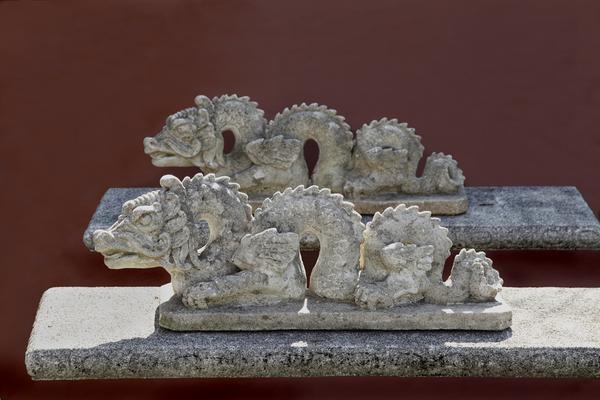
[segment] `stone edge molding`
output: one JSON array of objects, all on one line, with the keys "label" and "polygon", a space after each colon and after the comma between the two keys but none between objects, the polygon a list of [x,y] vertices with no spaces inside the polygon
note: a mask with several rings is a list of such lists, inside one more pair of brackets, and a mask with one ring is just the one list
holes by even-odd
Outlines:
[{"label": "stone edge molding", "polygon": [[42,297],[25,356],[27,371],[34,380],[108,379],[121,378],[170,378],[308,376],[405,376],[600,378],[600,316],[597,312],[597,305],[600,301],[600,288],[504,288],[502,296],[513,311],[513,323],[510,329],[499,331],[267,331],[241,332],[174,332],[158,327],[155,312],[160,302],[160,287],[63,287],[49,289]]},{"label": "stone edge molding", "polygon": [[[450,216],[439,216],[442,226],[448,228],[454,251],[464,247],[470,247],[486,250],[515,249],[588,250],[600,250],[600,223],[579,192],[575,187],[517,187],[468,187],[464,189],[469,200],[470,208],[465,214]],[[109,188],[103,196],[83,235],[83,241],[88,249],[93,249],[92,234],[96,229],[106,229],[117,219],[123,203],[158,188]],[[313,236],[308,235],[301,238],[301,249],[306,250],[319,249],[318,240]],[[366,224],[372,219],[372,215],[363,215],[362,222]]]},{"label": "stone edge molding", "polygon": [[[372,213],[400,203],[417,205],[436,214],[457,214],[465,212],[468,206],[463,187],[465,178],[457,163],[451,156],[434,152],[426,158],[422,175],[417,177],[418,164],[423,155],[424,147],[414,129],[395,119],[384,118],[365,124],[354,134],[343,117],[334,110],[322,105],[304,103],[287,108],[268,121],[264,117],[264,112],[250,98],[233,95],[224,95],[211,99],[201,94],[194,99],[195,105],[169,116],[159,134],[144,139],[144,151],[151,157],[153,165],[162,167],[197,166],[205,173],[214,173],[218,176],[227,176],[240,185],[242,191],[261,202],[265,198],[288,187],[316,185],[342,194],[354,203],[358,212]],[[311,175],[304,159],[304,144],[312,139],[319,145],[319,159]],[[231,132],[235,140],[232,150],[225,154],[223,133],[227,131]]]},{"label": "stone edge molding", "polygon": [[[147,193],[124,203],[121,214],[111,228],[95,231],[93,237],[94,249],[102,254],[106,265],[113,269],[162,267],[170,273],[174,293],[172,302],[182,306],[169,309],[171,318],[160,315],[165,327],[178,330],[204,329],[197,319],[190,323],[190,311],[199,318],[210,318],[223,329],[238,329],[246,323],[238,310],[269,306],[272,315],[288,315],[281,320],[280,329],[323,329],[322,316],[328,316],[333,329],[342,325],[350,329],[363,329],[376,326],[375,320],[394,319],[393,329],[403,329],[403,321],[409,327],[420,326],[432,329],[461,329],[461,320],[464,329],[472,329],[469,319],[478,320],[483,313],[486,321],[478,329],[504,329],[510,324],[509,311],[491,312],[496,306],[476,307],[461,312],[465,320],[453,318],[449,324],[441,306],[495,302],[502,287],[502,280],[485,253],[463,248],[455,258],[449,278],[444,281],[441,275],[452,245],[447,230],[430,213],[402,204],[375,214],[366,227],[361,221],[361,217],[341,195],[316,186],[289,188],[266,199],[253,215],[247,197],[230,178],[199,174],[181,180],[171,175],[162,176],[160,190]],[[318,238],[321,250],[308,282],[300,254],[300,237],[310,233]],[[309,305],[319,310],[307,317],[289,319],[289,312],[278,313],[277,309],[312,297],[320,300]],[[435,311],[418,313],[414,310],[427,303],[438,305]],[[266,324],[257,323],[256,329],[276,329],[276,325]],[[397,308],[399,312],[377,313],[373,310]],[[203,223],[208,224],[208,231],[200,229]],[[487,320],[499,318],[495,325]],[[172,318],[178,312],[182,318]]]}]

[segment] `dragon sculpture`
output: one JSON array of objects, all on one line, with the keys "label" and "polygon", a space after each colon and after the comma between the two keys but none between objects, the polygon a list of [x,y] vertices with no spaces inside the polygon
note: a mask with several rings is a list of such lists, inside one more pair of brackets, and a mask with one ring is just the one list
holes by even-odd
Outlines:
[{"label": "dragon sculpture", "polygon": [[[93,242],[95,250],[103,254],[107,266],[111,268],[139,268],[164,267],[171,275],[175,295],[190,309],[202,309],[220,306],[268,305],[291,299],[303,299],[307,292],[330,301],[355,303],[359,307],[369,309],[386,308],[417,302],[444,304],[493,301],[503,283],[486,254],[464,249],[455,259],[450,277],[442,282],[442,270],[452,244],[439,220],[413,206],[400,205],[378,214],[365,226],[350,202],[344,201],[343,196],[317,186],[289,188],[265,200],[253,218],[247,196],[227,177],[198,174],[181,180],[166,174],[160,182],[162,188],[126,202],[118,219],[109,229],[94,231]],[[307,279],[299,251],[300,237],[306,234],[316,235],[322,246],[307,289]],[[210,228],[208,238],[199,226],[206,222]]]},{"label": "dragon sculpture", "polygon": [[[315,185],[330,188],[333,192],[343,194],[351,200],[385,198],[399,193],[409,195],[458,194],[463,187],[464,175],[451,156],[435,152],[427,158],[422,176],[416,177],[418,164],[423,155],[421,139],[407,124],[384,118],[365,125],[354,134],[350,127],[336,111],[321,105],[304,103],[287,108],[268,122],[258,104],[245,97],[225,95],[211,99],[205,96],[196,96],[194,107],[183,110],[168,117],[165,125],[157,136],[144,138],[144,148],[155,166],[196,166],[206,173],[214,173],[219,176],[230,176],[249,196],[265,198],[288,187]],[[319,159],[310,177],[304,156],[304,143],[311,138],[319,145]],[[236,141],[231,152],[223,154],[224,142],[223,135],[225,131],[232,131]]]}]

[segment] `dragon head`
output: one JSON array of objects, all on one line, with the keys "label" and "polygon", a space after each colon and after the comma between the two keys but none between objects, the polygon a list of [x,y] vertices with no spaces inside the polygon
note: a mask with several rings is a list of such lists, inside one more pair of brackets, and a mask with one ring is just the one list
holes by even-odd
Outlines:
[{"label": "dragon head", "polygon": [[182,207],[185,200],[181,198],[181,182],[175,177],[166,174],[161,180],[162,189],[145,194],[124,203],[121,214],[116,222],[109,228],[105,230],[96,230],[93,235],[94,250],[103,254],[106,266],[115,269],[128,268],[148,268],[161,266],[167,268],[190,268],[197,257],[197,249],[201,248],[202,232],[199,225],[190,220]]},{"label": "dragon head", "polygon": [[210,145],[207,141],[215,139],[215,129],[210,120],[210,116],[213,110],[212,102],[205,96],[198,96],[194,99],[197,107],[187,108],[168,117],[164,126],[160,132],[153,137],[145,137],[144,142],[144,152],[152,158],[153,165],[161,167],[174,166],[180,167],[191,166],[204,167],[203,153]]}]

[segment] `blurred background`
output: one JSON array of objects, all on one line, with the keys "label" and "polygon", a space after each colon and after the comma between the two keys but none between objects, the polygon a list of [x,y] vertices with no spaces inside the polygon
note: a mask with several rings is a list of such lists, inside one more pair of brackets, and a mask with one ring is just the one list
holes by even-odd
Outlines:
[{"label": "blurred background", "polygon": [[[161,285],[169,280],[163,270],[107,270],[100,256],[85,249],[81,236],[103,193],[110,187],[156,186],[161,175],[170,172],[180,177],[198,172],[190,168],[155,168],[143,151],[142,138],[158,132],[169,114],[192,105],[194,96],[239,93],[259,102],[269,118],[287,106],[305,101],[326,104],[345,116],[354,129],[382,116],[395,117],[414,126],[428,152],[437,151],[452,154],[467,177],[466,185],[576,185],[595,212],[600,212],[600,2],[567,0],[287,1],[132,1],[0,2],[0,156],[1,264],[0,399],[85,397],[158,398],[188,394],[219,398],[399,398],[599,398],[600,383],[592,380],[397,378],[359,377],[295,379],[231,379],[118,381],[32,382],[25,371],[24,355],[36,308],[43,291],[52,286],[114,286]],[[600,286],[600,252],[489,252],[508,286]],[[313,264],[318,252],[305,253],[305,264]],[[313,165],[318,151],[313,145],[307,157]]]}]

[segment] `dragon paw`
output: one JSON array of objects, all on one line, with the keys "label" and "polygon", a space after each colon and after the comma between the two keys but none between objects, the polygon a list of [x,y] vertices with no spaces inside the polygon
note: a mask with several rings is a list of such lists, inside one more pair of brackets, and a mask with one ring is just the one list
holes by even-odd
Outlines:
[{"label": "dragon paw", "polygon": [[219,162],[213,161],[210,161],[206,162],[207,167],[213,170],[216,170],[223,166],[218,163]]},{"label": "dragon paw", "polygon": [[382,287],[374,284],[365,284],[357,286],[355,293],[355,300],[356,304],[363,308],[366,308],[370,310],[374,310],[378,308],[390,308],[393,304],[393,300]]},{"label": "dragon paw", "polygon": [[348,181],[344,184],[343,189],[343,193],[345,197],[352,198],[357,198],[369,191],[369,187],[365,184],[359,180],[355,181]]},{"label": "dragon paw", "polygon": [[217,297],[218,293],[212,282],[201,282],[187,288],[184,292],[182,297],[182,301],[185,306],[189,308],[204,309],[208,308],[208,302],[212,299]]},{"label": "dragon paw", "polygon": [[354,185],[352,184],[353,183],[349,181],[345,183],[343,187],[343,192],[344,196],[349,197],[354,197]]}]

